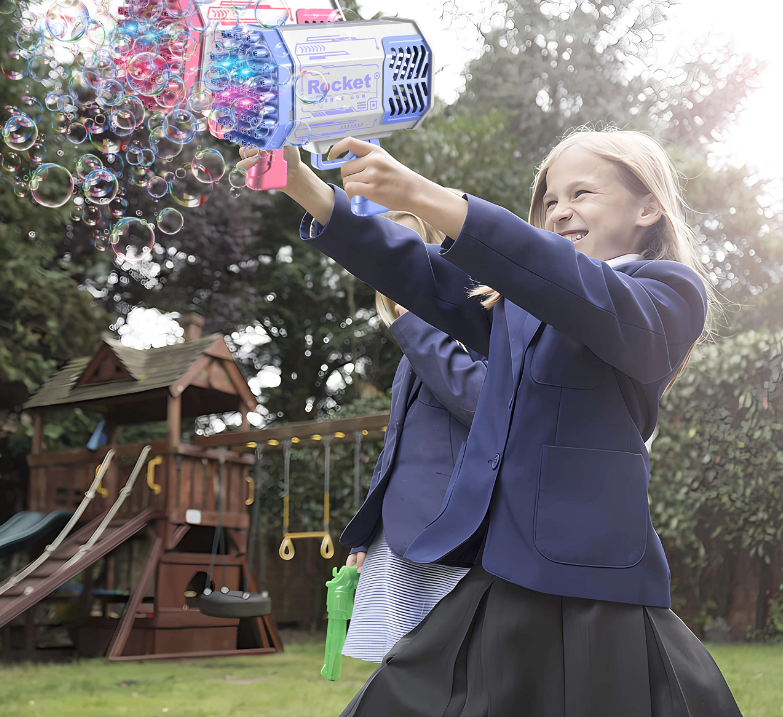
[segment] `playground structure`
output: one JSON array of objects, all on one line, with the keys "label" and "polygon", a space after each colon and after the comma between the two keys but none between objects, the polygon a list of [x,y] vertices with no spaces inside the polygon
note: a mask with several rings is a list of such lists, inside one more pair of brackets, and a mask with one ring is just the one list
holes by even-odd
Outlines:
[{"label": "playground structure", "polygon": [[[69,633],[79,656],[105,655],[112,660],[269,653],[283,649],[272,616],[232,619],[210,617],[188,607],[182,594],[192,576],[213,562],[222,584],[235,591],[247,583],[255,592],[260,589],[248,572],[247,557],[250,534],[248,507],[256,496],[250,472],[254,456],[182,443],[181,421],[201,415],[239,410],[244,417],[257,403],[220,335],[199,337],[203,319],[191,316],[186,327],[188,342],[140,352],[107,337],[95,357],[73,360],[49,380],[25,405],[35,421],[30,466],[29,513],[56,516],[58,525],[75,510],[80,514],[68,524],[74,530],[45,554],[47,559],[0,585],[0,625],[5,654],[33,653],[37,638],[35,607],[43,600],[77,607],[77,614],[69,616]],[[44,428],[48,411],[80,407],[104,416],[106,445],[66,452],[44,453]],[[118,427],[165,421],[166,438],[145,443],[117,445]],[[221,554],[211,555],[214,532],[220,520],[227,538]],[[41,554],[43,531],[32,531],[28,544],[30,558]],[[0,527],[0,542],[23,543],[13,525]],[[134,574],[134,556],[145,555],[140,575]],[[18,526],[37,521],[25,515],[12,518]],[[97,577],[91,567],[104,557],[103,570]]]}]

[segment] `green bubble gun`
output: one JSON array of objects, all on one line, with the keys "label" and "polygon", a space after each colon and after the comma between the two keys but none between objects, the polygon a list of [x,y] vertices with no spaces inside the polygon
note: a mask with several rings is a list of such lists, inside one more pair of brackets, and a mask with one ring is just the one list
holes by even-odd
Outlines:
[{"label": "green bubble gun", "polygon": [[333,578],[325,583],[328,589],[327,596],[327,604],[328,622],[324,664],[320,674],[329,681],[339,680],[342,660],[342,651],[346,638],[347,622],[351,617],[353,609],[354,595],[359,579],[356,566],[344,566],[339,569],[333,567]]}]

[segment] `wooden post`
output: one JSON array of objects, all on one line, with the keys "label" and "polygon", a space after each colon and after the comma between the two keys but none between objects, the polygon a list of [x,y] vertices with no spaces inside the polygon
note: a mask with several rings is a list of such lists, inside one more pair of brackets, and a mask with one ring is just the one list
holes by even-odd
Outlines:
[{"label": "wooden post", "polygon": [[33,413],[34,429],[34,433],[32,441],[32,445],[31,454],[39,454],[43,452],[43,431],[44,427],[43,412],[39,410]]},{"label": "wooden post", "polygon": [[[30,472],[30,483],[27,502],[30,510],[45,510],[47,499],[47,475],[45,471],[37,468],[32,468]],[[44,422],[43,411],[37,410],[32,412],[34,427],[34,433],[32,441],[31,455],[39,454],[43,452],[43,440]]]},{"label": "wooden post", "polygon": [[168,454],[164,460],[165,471],[163,487],[163,503],[168,510],[178,507],[178,501],[179,497],[176,493],[176,476],[177,472],[176,457],[181,437],[181,395],[173,396],[167,395],[167,423],[168,431],[167,438]]},{"label": "wooden post", "polygon": [[[131,632],[138,608],[142,601],[147,584],[155,572],[164,550],[163,538],[155,531],[147,529],[152,541],[148,557],[137,585],[129,599],[122,614],[107,651],[107,659],[112,660],[121,656]],[[156,530],[160,531],[160,525]]]}]

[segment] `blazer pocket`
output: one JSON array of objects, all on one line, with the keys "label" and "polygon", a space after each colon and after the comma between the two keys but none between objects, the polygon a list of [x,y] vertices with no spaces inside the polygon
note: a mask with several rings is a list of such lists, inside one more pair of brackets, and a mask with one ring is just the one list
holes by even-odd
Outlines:
[{"label": "blazer pocket", "polygon": [[603,382],[605,363],[584,345],[548,326],[543,332],[534,350],[531,366],[531,377],[536,383],[574,389],[590,390],[597,387]]},{"label": "blazer pocket", "polygon": [[642,455],[633,453],[543,445],[535,510],[534,541],[539,552],[546,558],[554,562],[578,566],[624,568],[635,566],[645,555],[649,517],[646,469]]}]

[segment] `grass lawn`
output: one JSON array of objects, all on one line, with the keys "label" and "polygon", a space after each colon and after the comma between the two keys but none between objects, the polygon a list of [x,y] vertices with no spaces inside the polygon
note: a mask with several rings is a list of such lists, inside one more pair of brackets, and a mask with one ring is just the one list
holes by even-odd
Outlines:
[{"label": "grass lawn", "polygon": [[[287,646],[284,654],[258,657],[197,660],[174,663],[108,663],[103,660],[89,660],[67,664],[27,664],[0,669],[0,711],[4,717],[150,717],[164,714],[171,717],[336,717],[374,669],[373,665],[344,657],[341,681],[329,684],[319,674],[323,656],[323,644],[312,642]],[[779,717],[783,711],[783,645],[722,645],[709,647],[736,696],[744,717]]]}]

